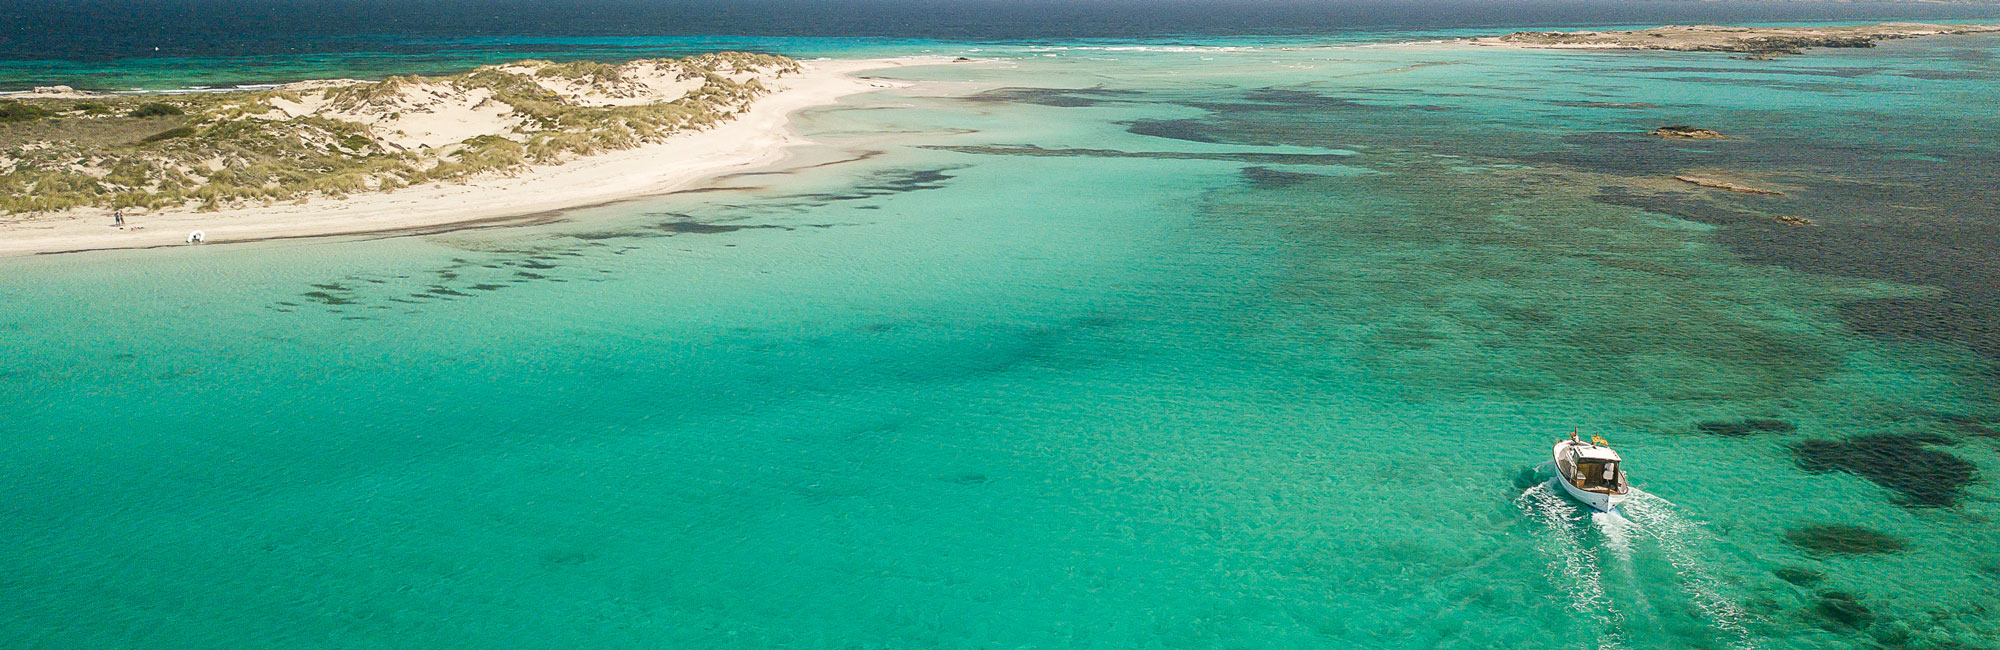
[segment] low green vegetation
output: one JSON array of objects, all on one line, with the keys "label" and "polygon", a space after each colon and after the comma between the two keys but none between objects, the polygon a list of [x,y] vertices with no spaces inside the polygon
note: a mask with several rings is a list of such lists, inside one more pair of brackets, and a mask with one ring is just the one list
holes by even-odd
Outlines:
[{"label": "low green vegetation", "polygon": [[185,113],[182,109],[174,105],[160,102],[149,102],[140,105],[130,113],[131,117],[140,118],[184,115]]},{"label": "low green vegetation", "polygon": [[54,111],[35,105],[18,101],[0,101],[0,122],[17,122],[35,120],[53,115]]},{"label": "low green vegetation", "polygon": [[181,126],[168,129],[145,137],[141,140],[148,143],[171,139],[191,136],[196,133],[194,128],[186,126]]},{"label": "low green vegetation", "polygon": [[[80,208],[216,208],[391,190],[414,185],[448,182],[660,141],[677,132],[705,128],[733,117],[766,91],[759,79],[800,71],[796,61],[773,55],[721,53],[686,58],[621,64],[527,61],[445,77],[394,77],[375,82],[320,88],[181,95],[169,103],[142,97],[110,96],[83,101],[32,100],[0,103],[1,115],[21,115],[0,125],[0,213],[38,213]],[[454,101],[494,119],[494,131],[449,143],[425,142],[401,131],[409,117],[451,109]],[[650,88],[659,70],[671,71],[671,81],[692,89],[668,101],[614,105],[551,91],[566,84],[609,97],[627,97]]]}]

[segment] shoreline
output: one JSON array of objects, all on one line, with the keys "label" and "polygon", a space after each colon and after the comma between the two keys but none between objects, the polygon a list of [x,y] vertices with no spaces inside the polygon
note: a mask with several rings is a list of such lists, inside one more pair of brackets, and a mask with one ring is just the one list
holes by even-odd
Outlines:
[{"label": "shoreline", "polygon": [[209,244],[242,243],[283,239],[420,231],[482,222],[527,223],[561,211],[678,191],[727,173],[776,164],[789,156],[791,147],[808,142],[790,127],[795,113],[835,103],[844,97],[900,86],[891,82],[864,79],[853,75],[868,70],[934,63],[927,58],[804,60],[805,71],[776,81],[774,91],[756,99],[745,113],[710,129],[671,136],[666,141],[459,183],[421,186],[328,199],[202,212],[180,209],[149,211],[127,217],[128,229],[111,227],[109,209],[79,209],[57,214],[0,216],[0,257],[181,246],[193,230],[203,231]]}]

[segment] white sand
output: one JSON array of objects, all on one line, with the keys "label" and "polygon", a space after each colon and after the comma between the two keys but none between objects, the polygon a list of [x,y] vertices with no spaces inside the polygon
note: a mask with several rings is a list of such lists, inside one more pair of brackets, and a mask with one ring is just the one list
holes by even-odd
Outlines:
[{"label": "white sand", "polygon": [[498,70],[530,76],[545,89],[569,99],[573,104],[585,106],[626,106],[674,101],[701,87],[704,81],[697,77],[682,78],[680,67],[659,59],[630,61],[617,67],[621,82],[606,88],[605,84],[558,76],[550,77],[535,75],[535,68],[518,65],[500,66]]},{"label": "white sand", "polygon": [[[374,141],[402,150],[442,147],[477,136],[508,132],[525,121],[508,104],[491,100],[493,93],[485,88],[462,91],[445,84],[411,84],[399,93],[395,100],[384,105],[366,104],[350,110],[326,113],[325,117],[368,125],[369,134]],[[290,106],[280,105],[279,109],[291,115]],[[317,112],[317,108],[307,105],[299,109]]]},{"label": "white sand", "polygon": [[0,256],[86,250],[184,245],[190,231],[202,230],[210,244],[276,238],[354,234],[436,226],[545,212],[679,190],[723,174],[773,164],[784,159],[788,147],[805,141],[788,126],[794,112],[831,103],[845,96],[891,87],[891,82],[864,80],[851,75],[858,71],[937,61],[927,59],[803,61],[806,71],[766,83],[773,91],[736,118],[708,130],[675,135],[664,142],[584,158],[559,165],[537,167],[509,176],[482,177],[462,184],[426,185],[341,199],[313,199],[302,205],[284,204],[206,212],[171,210],[127,215],[128,229],[112,228],[109,210],[97,209],[34,217],[0,215]]}]

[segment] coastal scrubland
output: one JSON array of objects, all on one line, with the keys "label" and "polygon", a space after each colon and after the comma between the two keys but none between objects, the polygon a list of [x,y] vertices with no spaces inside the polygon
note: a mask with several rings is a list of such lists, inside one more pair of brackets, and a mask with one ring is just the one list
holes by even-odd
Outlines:
[{"label": "coastal scrubland", "polygon": [[82,208],[140,209],[179,208],[207,210],[391,190],[416,184],[447,183],[633,147],[726,122],[768,91],[765,81],[802,70],[797,61],[777,55],[725,52],[675,59],[647,59],[622,63],[526,61],[482,67],[450,77],[398,76],[375,81],[336,80],[290,84],[267,90],[166,95],[93,94],[53,88],[0,101],[0,214],[49,213]]}]

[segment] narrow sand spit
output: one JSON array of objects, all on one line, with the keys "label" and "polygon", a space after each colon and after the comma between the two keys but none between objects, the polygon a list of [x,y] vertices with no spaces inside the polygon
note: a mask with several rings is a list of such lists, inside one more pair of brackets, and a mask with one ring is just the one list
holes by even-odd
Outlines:
[{"label": "narrow sand spit", "polygon": [[1880,40],[1997,32],[2000,25],[1899,23],[1820,27],[1754,27],[1711,25],[1673,25],[1637,30],[1607,31],[1543,32],[1523,31],[1499,36],[1479,37],[1462,40],[1473,45],[1541,49],[1657,50],[1743,53],[1767,57],[1783,54],[1796,54],[1815,47],[1872,47]]},{"label": "narrow sand spit", "polygon": [[511,175],[479,178],[467,183],[410,187],[390,193],[368,193],[337,200],[317,199],[299,205],[285,204],[204,212],[169,210],[127,216],[127,222],[138,229],[114,229],[107,209],[80,210],[53,217],[0,220],[0,256],[106,249],[184,245],[190,232],[201,229],[209,243],[408,230],[526,215],[675,191],[728,172],[772,164],[786,158],[788,148],[805,140],[789,128],[792,115],[801,110],[833,103],[843,97],[893,86],[891,82],[858,78],[853,74],[866,70],[934,62],[927,59],[870,59],[803,62],[806,71],[770,82],[774,89],[737,118],[708,130],[675,135],[664,142],[592,156],[558,165],[534,167]]}]

